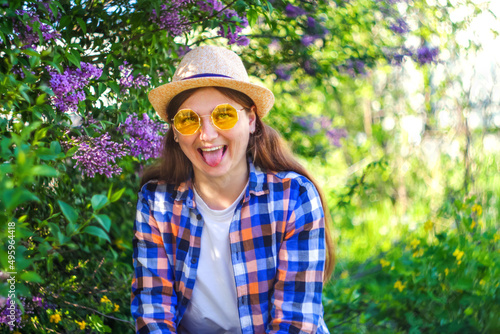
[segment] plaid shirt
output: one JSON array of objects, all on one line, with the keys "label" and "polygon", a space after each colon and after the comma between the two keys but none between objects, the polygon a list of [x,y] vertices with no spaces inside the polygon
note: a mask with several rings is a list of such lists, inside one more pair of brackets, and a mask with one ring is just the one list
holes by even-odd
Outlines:
[{"label": "plaid shirt", "polygon": [[[243,199],[237,206],[230,227],[229,237],[232,263],[238,298],[238,308],[242,333],[329,333],[323,318],[322,294],[325,255],[324,218],[320,198],[313,184],[306,178],[293,172],[265,173],[255,168],[250,160],[249,184]],[[136,323],[137,333],[175,333],[190,300],[196,279],[203,223],[203,219],[196,207],[190,179],[177,187],[155,181],[149,182],[140,190],[134,227],[134,277],[132,283],[131,311]]]}]

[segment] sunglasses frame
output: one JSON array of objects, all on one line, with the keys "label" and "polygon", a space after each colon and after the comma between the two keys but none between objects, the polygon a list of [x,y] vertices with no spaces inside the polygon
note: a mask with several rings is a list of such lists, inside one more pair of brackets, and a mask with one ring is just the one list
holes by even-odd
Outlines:
[{"label": "sunglasses frame", "polygon": [[[236,109],[235,107],[228,103],[224,103],[216,106],[214,108],[210,114],[208,115],[201,116],[195,111],[191,109],[187,108],[178,110],[177,112],[171,120],[172,124],[172,127],[180,134],[184,136],[188,136],[196,134],[201,127],[201,118],[208,117],[210,117],[210,120],[213,126],[219,130],[223,131],[232,129],[236,125],[239,120],[239,112],[240,112],[247,109],[246,108]],[[234,125],[230,128],[226,129],[222,129],[217,126],[214,122],[213,117],[213,112],[219,107],[224,105],[228,105],[232,107],[236,112],[237,119]],[[174,118],[182,111],[186,111],[184,110],[189,110],[195,113],[198,118],[198,128],[191,134],[184,134],[182,133],[176,128]]]}]

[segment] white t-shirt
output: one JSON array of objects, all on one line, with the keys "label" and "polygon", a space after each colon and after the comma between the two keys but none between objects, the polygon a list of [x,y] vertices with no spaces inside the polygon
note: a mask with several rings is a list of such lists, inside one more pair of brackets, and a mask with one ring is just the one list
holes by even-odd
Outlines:
[{"label": "white t-shirt", "polygon": [[229,228],[237,205],[243,198],[247,186],[231,206],[223,210],[211,210],[195,190],[195,200],[197,207],[204,219],[204,224],[201,239],[201,246],[196,281],[190,302],[182,319],[181,324],[184,330],[180,334],[196,334],[201,333],[206,334],[241,333],[237,301],[237,295],[231,257],[229,237]]}]

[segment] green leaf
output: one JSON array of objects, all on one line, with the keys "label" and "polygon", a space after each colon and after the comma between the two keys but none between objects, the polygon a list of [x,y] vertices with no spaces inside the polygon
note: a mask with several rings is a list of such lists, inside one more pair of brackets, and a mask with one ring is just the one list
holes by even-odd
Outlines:
[{"label": "green leaf", "polygon": [[59,154],[61,151],[61,146],[59,142],[57,141],[52,141],[50,144],[50,148],[55,154]]},{"label": "green leaf", "polygon": [[81,232],[93,235],[106,240],[111,243],[109,237],[105,231],[95,226],[88,226]]},{"label": "green leaf", "polygon": [[76,222],[78,218],[78,212],[72,207],[66,203],[60,200],[58,200],[58,203],[64,215],[70,223],[76,223]]},{"label": "green leaf", "polygon": [[48,95],[44,93],[40,95],[36,98],[36,105],[44,105],[46,102],[46,95]]},{"label": "green leaf", "polygon": [[120,89],[119,85],[115,82],[108,82],[109,87],[117,94],[120,94]]},{"label": "green leaf", "polygon": [[23,188],[19,188],[15,189],[10,189],[0,192],[2,196],[2,201],[5,205],[5,209],[9,210],[13,209],[26,202],[31,201],[35,201],[40,202],[39,198],[34,194]]},{"label": "green leaf", "polygon": [[50,166],[46,165],[37,165],[39,166],[34,166],[31,170],[32,175],[47,176],[55,177],[59,176],[59,172],[54,168]]},{"label": "green leaf", "polygon": [[96,211],[100,209],[105,206],[108,202],[107,196],[99,194],[98,195],[94,195],[91,200],[92,208]]},{"label": "green leaf", "polygon": [[250,8],[247,13],[248,22],[250,27],[254,26],[256,23],[258,18],[258,14],[256,10],[252,8]]},{"label": "green leaf", "polygon": [[21,274],[20,279],[25,281],[39,283],[43,283],[44,281],[37,273],[30,271],[29,272],[25,272]]},{"label": "green leaf", "polygon": [[77,224],[76,224],[70,222],[66,227],[66,234],[68,235],[72,235],[73,233],[77,228]]},{"label": "green leaf", "polygon": [[77,67],[80,68],[80,60],[79,56],[76,56],[76,55],[72,53],[68,53],[67,56],[67,57],[70,62],[71,63]]},{"label": "green leaf", "polygon": [[110,202],[115,202],[119,200],[122,196],[125,191],[126,188],[124,187],[113,194],[110,199]]},{"label": "green leaf", "polygon": [[94,215],[94,216],[98,222],[99,222],[106,231],[107,232],[109,232],[111,225],[111,220],[108,215],[102,214],[98,214],[100,215]]},{"label": "green leaf", "polygon": [[84,34],[86,34],[87,31],[86,24],[81,18],[77,17],[76,19]]},{"label": "green leaf", "polygon": [[29,48],[27,49],[22,50],[22,52],[30,56],[42,57],[41,56],[39,53],[32,49]]}]

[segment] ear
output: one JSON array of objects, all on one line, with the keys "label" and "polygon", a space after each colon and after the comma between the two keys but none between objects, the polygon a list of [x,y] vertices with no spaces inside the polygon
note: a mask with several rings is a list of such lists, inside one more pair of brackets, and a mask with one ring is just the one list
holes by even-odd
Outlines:
[{"label": "ear", "polygon": [[249,131],[250,133],[254,133],[256,128],[256,105],[252,106],[249,113],[247,113],[247,114],[249,121]]}]

